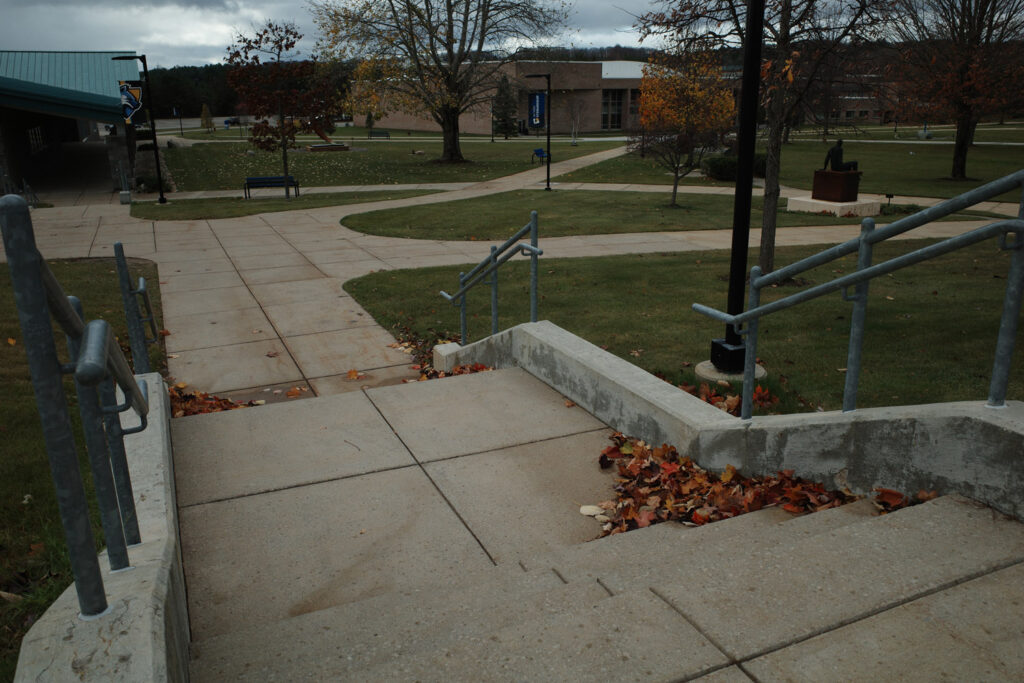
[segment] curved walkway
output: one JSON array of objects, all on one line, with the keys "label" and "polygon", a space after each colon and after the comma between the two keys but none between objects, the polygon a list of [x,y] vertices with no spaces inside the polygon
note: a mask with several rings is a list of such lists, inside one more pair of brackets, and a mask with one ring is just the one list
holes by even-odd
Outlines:
[{"label": "curved walkway", "polygon": [[[371,210],[435,203],[543,186],[546,170],[537,166],[529,171],[485,182],[418,186],[445,190],[435,194],[381,202],[264,214],[230,219],[156,222],[131,218],[125,205],[75,206],[36,210],[32,215],[40,250],[47,258],[110,256],[116,241],[123,242],[127,256],[155,260],[159,268],[170,375],[198,389],[239,398],[284,399],[288,390],[298,386],[301,396],[330,394],[395,383],[418,376],[405,353],[387,346],[395,341],[341,287],[346,280],[379,270],[479,262],[487,253],[482,242],[416,240],[366,235],[338,225],[346,216]],[[545,258],[617,255],[624,253],[665,252],[730,248],[731,231],[717,230],[544,238]],[[859,225],[778,229],[777,245],[834,244],[858,235]],[[978,227],[987,221],[937,223],[914,232],[913,237],[945,237]],[[625,153],[624,147],[552,164],[554,176]],[[562,183],[560,189],[667,192],[664,186]],[[685,186],[680,191],[731,195],[733,189]],[[1017,208],[993,204],[984,208],[1014,214]],[[759,243],[760,230],[751,230],[751,244]],[[906,198],[924,205],[941,200]],[[349,380],[350,370],[359,370],[359,379]],[[316,189],[323,192],[368,187]],[[784,197],[801,191],[786,190]]]}]

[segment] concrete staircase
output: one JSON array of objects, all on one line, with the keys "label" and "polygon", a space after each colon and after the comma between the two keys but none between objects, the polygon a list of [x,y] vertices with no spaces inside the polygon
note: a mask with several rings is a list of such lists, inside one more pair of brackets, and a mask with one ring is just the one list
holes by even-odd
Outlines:
[{"label": "concrete staircase", "polygon": [[[577,512],[578,505],[608,498],[613,481],[595,462],[608,429],[521,370],[502,371],[176,421],[174,429],[183,547],[193,633],[191,674],[194,681],[407,680],[763,680],[920,679],[1019,680],[1024,674],[1024,526],[964,499],[945,497],[878,518],[867,500],[799,518],[774,508],[694,529],[668,523],[588,543],[599,528]],[[311,459],[321,479],[302,468]]]}]

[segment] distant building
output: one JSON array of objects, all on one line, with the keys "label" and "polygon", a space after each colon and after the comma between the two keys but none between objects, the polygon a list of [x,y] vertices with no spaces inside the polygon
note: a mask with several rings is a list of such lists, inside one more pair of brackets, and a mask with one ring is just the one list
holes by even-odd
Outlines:
[{"label": "distant building", "polygon": [[[527,74],[551,73],[552,103],[551,122],[553,134],[571,134],[575,119],[578,133],[588,133],[625,131],[636,126],[638,121],[639,90],[644,62],[630,61],[585,62],[581,61],[522,61],[503,65],[502,70],[519,91],[519,119],[521,132],[530,132],[527,119],[530,93],[545,91],[546,86],[544,78],[526,78]],[[438,131],[440,127],[429,118],[402,113],[393,113],[381,119],[376,126],[411,130]],[[485,104],[461,116],[459,132],[486,135],[491,133],[490,107]]]},{"label": "distant building", "polygon": [[[19,190],[24,181],[32,182],[55,173],[62,161],[63,145],[91,139],[106,145],[112,189],[119,184],[120,170],[132,177],[134,157],[134,131],[125,129],[119,81],[139,81],[137,61],[111,61],[114,56],[135,54],[126,51],[108,52],[0,51],[0,191]],[[112,133],[103,143],[97,134],[99,124],[112,126]]]}]

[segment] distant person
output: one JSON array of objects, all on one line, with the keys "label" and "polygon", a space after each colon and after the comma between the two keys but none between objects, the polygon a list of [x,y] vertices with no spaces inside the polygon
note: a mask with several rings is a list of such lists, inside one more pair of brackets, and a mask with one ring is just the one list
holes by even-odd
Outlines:
[{"label": "distant person", "polygon": [[828,152],[824,164],[823,170],[827,170],[831,164],[832,171],[858,171],[858,161],[843,162],[843,158],[842,139],[838,139],[836,143]]}]

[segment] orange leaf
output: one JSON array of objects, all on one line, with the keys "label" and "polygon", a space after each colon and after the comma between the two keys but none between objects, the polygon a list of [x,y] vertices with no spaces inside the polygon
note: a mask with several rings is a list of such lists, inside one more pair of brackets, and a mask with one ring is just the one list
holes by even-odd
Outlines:
[{"label": "orange leaf", "polygon": [[7,342],[9,345],[13,346],[17,343],[16,339],[12,337],[8,337]]},{"label": "orange leaf", "polygon": [[724,483],[729,483],[736,477],[737,473],[736,469],[732,464],[728,464],[726,469],[720,477],[720,481]]},{"label": "orange leaf", "polygon": [[355,369],[352,369],[347,372],[347,379],[352,380],[357,380],[359,377],[359,371]]},{"label": "orange leaf", "polygon": [[172,333],[166,329],[161,329],[158,334],[162,337],[171,336]]},{"label": "orange leaf", "polygon": [[299,387],[294,387],[285,392],[286,397],[293,398],[297,397],[301,395],[301,391]]}]

